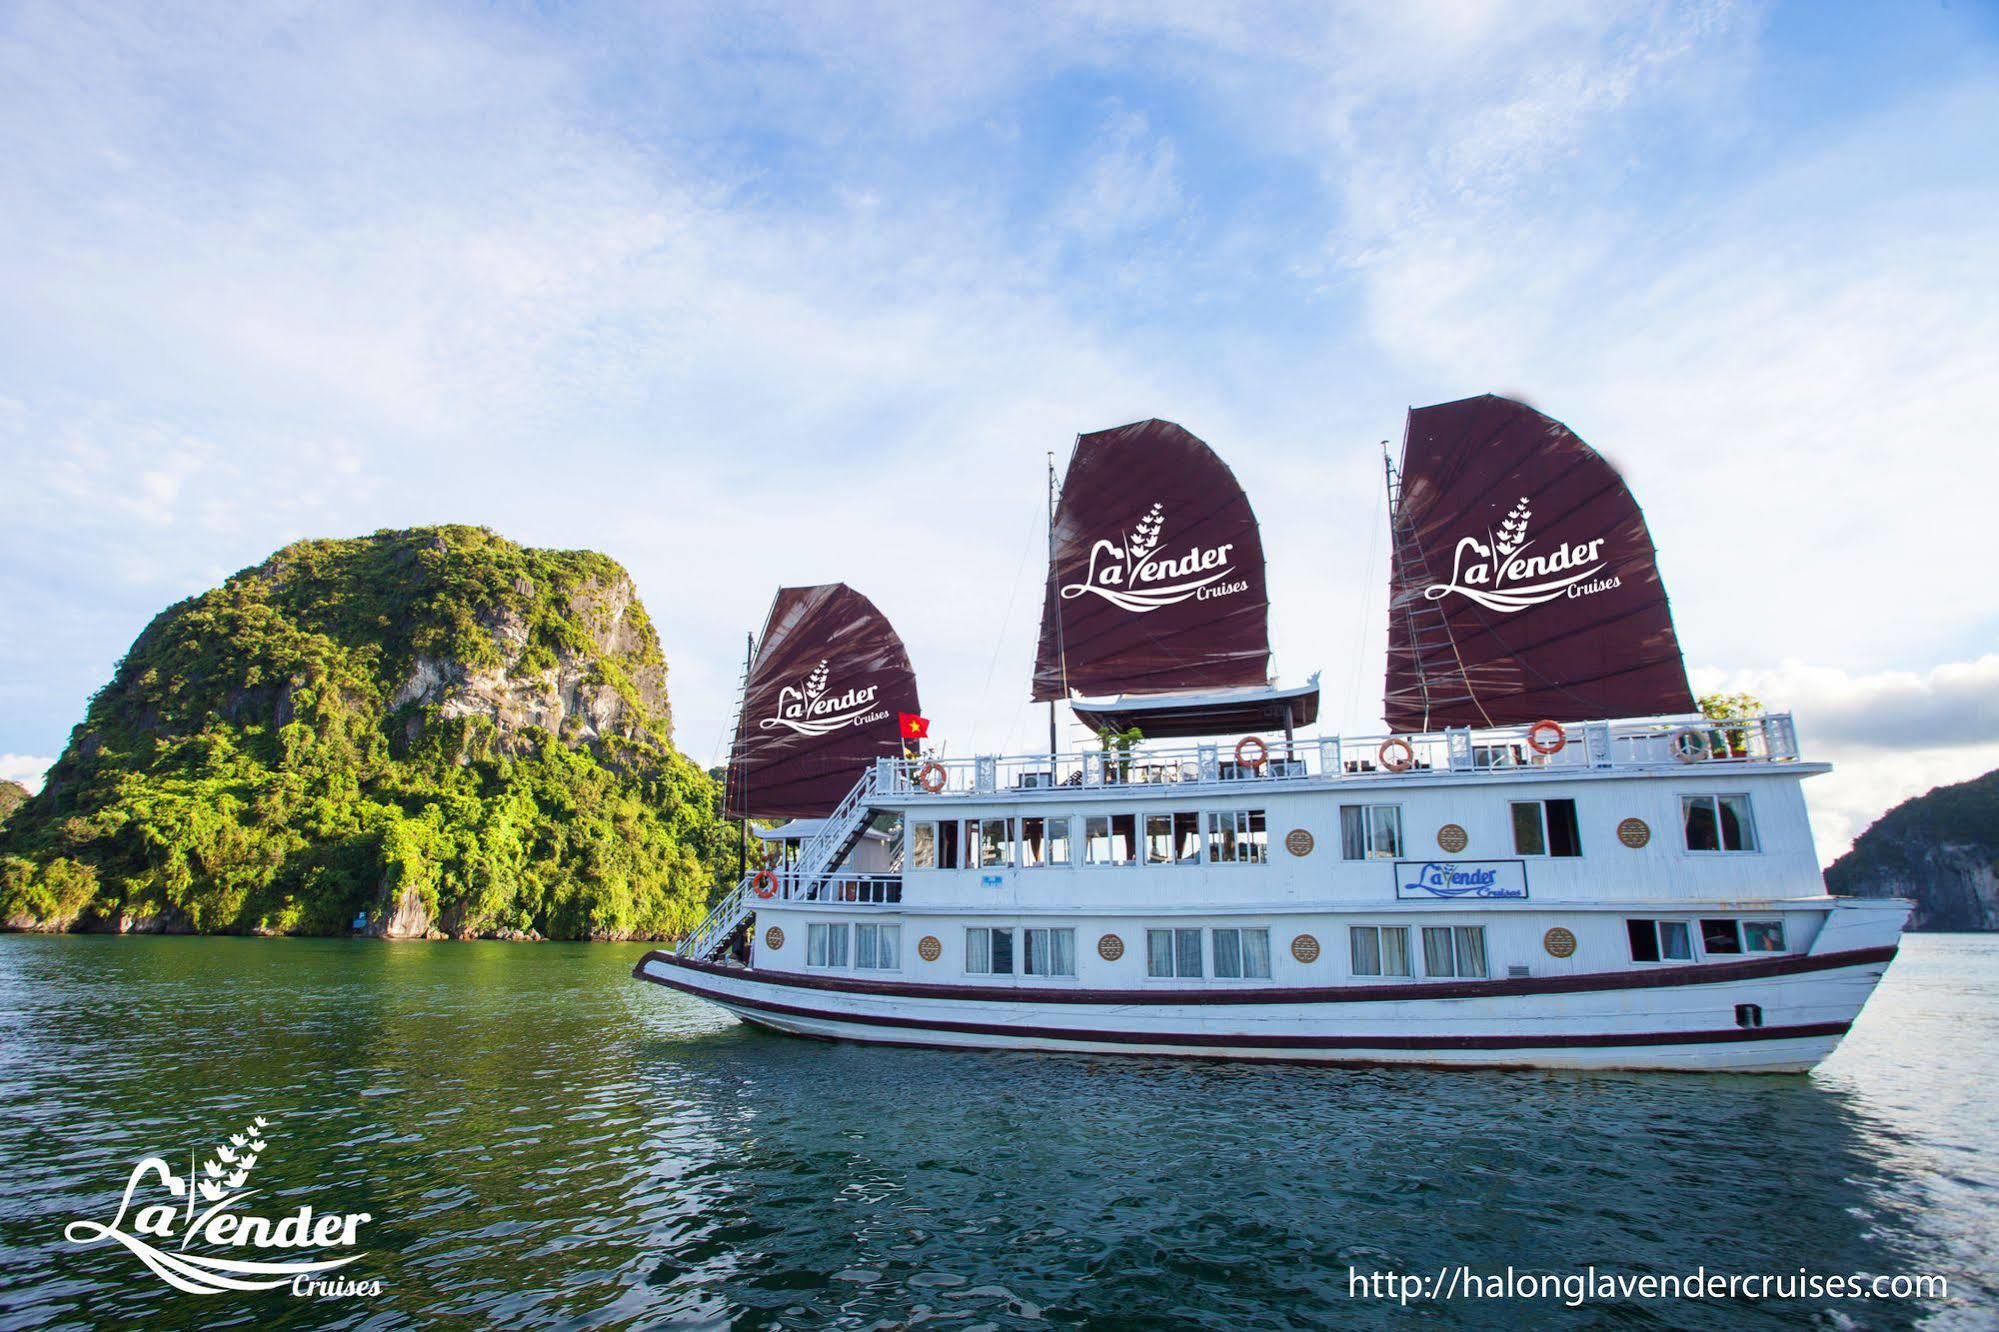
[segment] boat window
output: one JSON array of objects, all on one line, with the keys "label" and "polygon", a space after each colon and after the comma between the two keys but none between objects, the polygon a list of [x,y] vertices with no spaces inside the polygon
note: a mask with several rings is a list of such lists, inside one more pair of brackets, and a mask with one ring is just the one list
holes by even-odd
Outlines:
[{"label": "boat window", "polygon": [[1342,856],[1346,860],[1395,859],[1402,855],[1400,810],[1398,805],[1341,806],[1342,838]]},{"label": "boat window", "polygon": [[1202,931],[1197,928],[1147,930],[1148,977],[1156,978],[1198,978],[1202,976]]},{"label": "boat window", "polygon": [[973,974],[1009,975],[1013,973],[1014,943],[1012,929],[973,927],[966,930],[965,972]]},{"label": "boat window", "polygon": [[1782,921],[1745,921],[1742,926],[1744,950],[1751,953],[1765,952],[1780,953],[1786,951],[1784,925]]},{"label": "boat window", "polygon": [[1066,817],[1049,818],[1031,817],[1021,819],[1021,866],[1027,867],[1061,866],[1069,863],[1070,820]]},{"label": "boat window", "polygon": [[1269,930],[1264,928],[1228,928],[1211,930],[1214,977],[1228,979],[1269,979],[1270,974]]},{"label": "boat window", "polygon": [[1574,799],[1551,799],[1543,801],[1511,802],[1511,816],[1516,854],[1527,856],[1573,857],[1581,854],[1575,803]]},{"label": "boat window", "polygon": [[1743,951],[1738,929],[1738,922],[1732,919],[1717,919],[1703,918],[1700,922],[1703,951],[1707,954],[1738,954]]},{"label": "boat window", "polygon": [[808,928],[806,965],[813,967],[846,967],[848,963],[848,924],[811,923]]},{"label": "boat window", "polygon": [[855,966],[859,969],[893,970],[898,968],[899,926],[894,924],[860,924],[855,926]]},{"label": "boat window", "polygon": [[1176,812],[1145,815],[1146,864],[1191,864],[1199,862],[1199,815],[1193,812]]},{"label": "boat window", "polygon": [[1631,919],[1626,921],[1631,957],[1634,962],[1655,962],[1661,960],[1655,922],[1651,920]]},{"label": "boat window", "polygon": [[1137,816],[1129,814],[1090,815],[1086,819],[1086,862],[1092,864],[1128,865],[1135,863],[1137,832]]},{"label": "boat window", "polygon": [[1075,975],[1074,928],[1030,928],[1023,930],[1024,958],[1023,974],[1037,976],[1071,977]]},{"label": "boat window", "polygon": [[930,822],[912,824],[910,864],[915,869],[932,869],[937,867],[937,824]]},{"label": "boat window", "polygon": [[1714,795],[1682,796],[1686,848],[1690,851],[1755,851],[1759,849],[1748,794],[1721,794]]},{"label": "boat window", "polygon": [[1423,927],[1425,974],[1432,977],[1484,978],[1487,974],[1484,926]]},{"label": "boat window", "polygon": [[1211,863],[1266,863],[1268,855],[1267,820],[1264,810],[1217,811],[1210,815],[1208,858]]},{"label": "boat window", "polygon": [[938,839],[937,848],[937,868],[954,869],[959,867],[958,849],[960,825],[955,821],[946,821],[937,826]]},{"label": "boat window", "polygon": [[1350,928],[1351,973],[1357,976],[1407,976],[1411,974],[1407,927],[1354,926]]},{"label": "boat window", "polygon": [[[977,821],[979,862],[979,867],[1007,867],[1013,864],[1013,820],[1005,818],[990,818]],[[968,822],[968,832],[973,825]]]},{"label": "boat window", "polygon": [[1693,961],[1691,934],[1688,924],[1682,921],[1639,919],[1627,919],[1627,926],[1633,962],[1680,961]]}]

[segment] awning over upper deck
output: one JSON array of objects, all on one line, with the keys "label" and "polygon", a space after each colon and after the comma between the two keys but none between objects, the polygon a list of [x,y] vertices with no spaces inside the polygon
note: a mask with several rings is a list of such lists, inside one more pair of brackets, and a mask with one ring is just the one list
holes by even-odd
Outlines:
[{"label": "awning over upper deck", "polygon": [[1284,731],[1313,724],[1319,715],[1320,685],[1316,675],[1305,685],[1287,687],[1255,686],[1186,692],[1128,695],[1106,700],[1073,700],[1071,706],[1078,719],[1096,731],[1123,731],[1136,726],[1146,739],[1205,737]]}]

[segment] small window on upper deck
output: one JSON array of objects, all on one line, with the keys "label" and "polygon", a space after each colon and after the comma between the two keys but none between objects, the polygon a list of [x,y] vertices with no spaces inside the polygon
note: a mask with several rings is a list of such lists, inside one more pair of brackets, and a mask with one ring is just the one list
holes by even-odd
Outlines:
[{"label": "small window on upper deck", "polygon": [[1342,840],[1342,856],[1346,860],[1395,859],[1402,855],[1402,843],[1399,806],[1393,805],[1341,806]]},{"label": "small window on upper deck", "polygon": [[937,824],[937,867],[943,869],[954,869],[959,867],[959,840],[960,824],[954,820]]},{"label": "small window on upper deck", "polygon": [[1266,863],[1268,858],[1267,818],[1264,810],[1218,811],[1210,815],[1208,859],[1211,863]]},{"label": "small window on upper deck", "polygon": [[1516,854],[1527,856],[1573,857],[1581,855],[1575,800],[1565,798],[1537,801],[1511,802],[1511,816]]},{"label": "small window on upper deck", "polygon": [[911,825],[910,865],[914,869],[924,870],[937,868],[937,824],[930,822],[922,822]]},{"label": "small window on upper deck", "polygon": [[1021,866],[1028,868],[1068,865],[1069,861],[1070,819],[1065,817],[1030,817],[1021,819]]},{"label": "small window on upper deck", "polygon": [[1093,865],[1127,865],[1135,863],[1135,851],[1137,836],[1137,820],[1135,815],[1092,815],[1085,818],[1085,861]]},{"label": "small window on upper deck", "polygon": [[1749,796],[1744,794],[1682,796],[1685,845],[1687,850],[1699,852],[1752,852],[1759,849]]},{"label": "small window on upper deck", "polygon": [[992,818],[967,823],[968,834],[976,825],[978,840],[978,864],[982,867],[1005,867],[1013,865],[1013,820],[1004,818]]}]

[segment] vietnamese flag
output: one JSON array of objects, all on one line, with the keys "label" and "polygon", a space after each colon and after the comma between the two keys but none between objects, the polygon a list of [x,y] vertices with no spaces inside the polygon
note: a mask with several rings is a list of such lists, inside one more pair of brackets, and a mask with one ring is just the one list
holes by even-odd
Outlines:
[{"label": "vietnamese flag", "polygon": [[900,712],[899,717],[900,736],[906,740],[927,739],[930,722],[927,718],[914,714]]}]

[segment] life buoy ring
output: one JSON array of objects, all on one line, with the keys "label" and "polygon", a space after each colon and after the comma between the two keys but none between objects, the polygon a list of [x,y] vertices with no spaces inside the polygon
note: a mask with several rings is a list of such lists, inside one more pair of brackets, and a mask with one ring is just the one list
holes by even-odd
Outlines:
[{"label": "life buoy ring", "polygon": [[1691,728],[1684,728],[1673,733],[1670,744],[1675,756],[1683,763],[1706,760],[1710,755],[1707,740],[1701,733]]},{"label": "life buoy ring", "polygon": [[931,761],[924,764],[916,773],[916,782],[925,791],[932,794],[940,793],[945,787],[948,775],[944,767],[935,761]]},{"label": "life buoy ring", "polygon": [[758,870],[752,879],[752,891],[759,898],[768,900],[776,896],[778,889],[778,880],[774,871],[767,867]]},{"label": "life buoy ring", "polygon": [[1551,719],[1543,719],[1530,726],[1526,734],[1527,743],[1537,754],[1552,755],[1562,750],[1567,742],[1566,732],[1560,723]]},{"label": "life buoy ring", "polygon": [[[1415,752],[1410,742],[1400,736],[1392,736],[1382,742],[1377,751],[1377,757],[1382,766],[1391,772],[1405,772],[1415,765]],[[1398,751],[1399,757],[1390,758],[1391,751]]]},{"label": "life buoy ring", "polygon": [[[1269,747],[1260,737],[1253,735],[1243,736],[1237,743],[1234,752],[1235,760],[1239,766],[1245,767],[1253,772],[1261,770],[1268,760]],[[1255,757],[1247,757],[1252,750]]]}]

